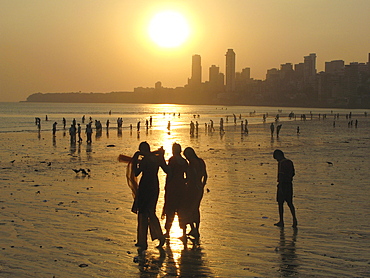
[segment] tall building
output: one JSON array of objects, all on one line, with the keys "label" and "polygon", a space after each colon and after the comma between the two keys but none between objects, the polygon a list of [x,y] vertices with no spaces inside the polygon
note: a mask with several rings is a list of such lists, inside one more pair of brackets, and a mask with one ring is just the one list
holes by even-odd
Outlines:
[{"label": "tall building", "polygon": [[305,83],[311,83],[315,80],[316,72],[316,54],[314,53],[312,53],[308,55],[310,56],[304,56],[304,79]]},{"label": "tall building", "polygon": [[212,65],[209,69],[209,82],[212,84],[218,84],[219,76],[219,67],[218,67],[214,65]]},{"label": "tall building", "polygon": [[225,56],[226,56],[226,92],[231,93],[235,91],[235,51],[234,53],[233,49],[228,49],[228,50]]},{"label": "tall building", "polygon": [[201,84],[202,82],[202,71],[201,60],[201,56],[196,54],[192,56],[192,73],[191,77],[189,81],[189,85],[197,86]]}]

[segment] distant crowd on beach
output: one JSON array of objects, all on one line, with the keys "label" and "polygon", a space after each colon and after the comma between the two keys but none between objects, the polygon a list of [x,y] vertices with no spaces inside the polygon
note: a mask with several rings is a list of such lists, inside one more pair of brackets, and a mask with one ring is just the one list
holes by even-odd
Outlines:
[{"label": "distant crowd on beach", "polygon": [[[70,127],[68,129],[71,144],[84,142],[83,141],[82,135],[85,134],[85,139],[88,144],[92,143],[92,135],[95,129],[95,137],[98,138],[102,135],[103,125],[100,120],[94,120],[90,116],[86,125],[85,123],[87,120],[85,114],[81,118],[81,123],[77,123],[75,118],[72,119]],[[240,123],[241,134],[248,135],[250,131],[249,126],[249,122],[246,116],[244,116],[244,120],[241,114],[237,115],[233,114],[220,118],[217,128],[222,136],[226,132],[225,124],[228,124],[230,120],[236,125]],[[295,120],[295,122],[299,116],[300,121],[312,120],[315,117],[320,120],[326,120],[329,116],[326,114],[318,114],[314,115],[310,110],[309,115],[303,114],[298,115],[291,111],[286,117],[290,120]],[[278,110],[278,114],[274,115],[274,121],[270,123],[270,132],[272,138],[276,133],[276,137],[279,137],[283,125],[280,120],[282,110]],[[189,126],[191,137],[197,137],[202,127],[199,122],[200,116],[198,113],[193,115],[194,120],[191,120]],[[204,131],[206,134],[210,134],[216,131],[216,126],[212,118],[209,121],[204,123]],[[357,128],[359,124],[358,119],[353,119],[353,115],[350,111],[345,117],[348,122],[348,128],[354,127]],[[121,136],[123,127],[123,117],[118,117],[116,121],[116,127],[118,131],[118,135]],[[333,117],[333,122],[332,126],[336,128],[338,119],[344,116],[331,111],[330,116]],[[153,117],[151,116],[145,120],[145,130],[148,131],[153,125]],[[41,117],[35,117],[35,124],[40,132],[41,130]],[[57,128],[58,123],[55,121],[52,125],[52,133],[55,138],[58,129]],[[262,113],[262,123],[266,123],[269,116],[269,113]],[[67,131],[67,121],[64,116],[62,119],[63,130]],[[105,123],[107,134],[111,126],[111,122],[108,118]],[[141,120],[136,123],[136,129],[138,133],[141,131]],[[256,111],[249,112],[249,117],[258,117]],[[171,121],[168,121],[166,128],[169,133],[171,130]],[[300,135],[301,131],[300,126],[297,124],[296,131],[297,135]],[[132,122],[128,127],[131,133],[134,130]],[[171,115],[180,117],[180,113],[167,113]],[[45,116],[45,121],[49,121],[48,115]],[[364,112],[363,116],[367,117],[367,112]],[[109,115],[111,115],[111,111],[109,111]]]}]

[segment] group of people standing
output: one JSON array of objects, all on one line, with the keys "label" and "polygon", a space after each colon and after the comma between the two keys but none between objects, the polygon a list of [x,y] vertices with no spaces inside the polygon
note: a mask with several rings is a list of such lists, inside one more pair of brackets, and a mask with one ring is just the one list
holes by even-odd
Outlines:
[{"label": "group of people standing", "polygon": [[[199,230],[200,222],[200,213],[199,208],[203,195],[204,187],[208,179],[205,161],[198,157],[193,148],[189,147],[185,148],[184,153],[185,159],[181,154],[182,150],[180,144],[174,143],[172,147],[172,155],[167,164],[164,158],[165,150],[161,148],[155,151],[150,151],[150,145],[146,142],[141,142],[138,150],[132,158],[120,155],[120,161],[129,161],[126,174],[129,187],[132,189],[134,200],[132,208],[132,212],[137,213],[138,217],[137,236],[137,241],[136,245],[142,250],[146,250],[148,246],[147,240],[148,230],[149,229],[152,241],[159,240],[159,245],[156,247],[162,247],[166,239],[170,237],[170,230],[176,214],[179,220],[179,224],[183,233],[182,238],[185,243],[188,237],[198,240],[200,236]],[[159,220],[156,214],[156,207],[159,195],[159,188],[158,171],[160,167],[167,174],[165,188],[165,203],[163,208],[162,217],[166,217],[165,228],[166,232],[163,234]],[[141,174],[140,182],[137,182],[137,177]],[[187,227],[190,227],[190,231],[187,235]]]}]

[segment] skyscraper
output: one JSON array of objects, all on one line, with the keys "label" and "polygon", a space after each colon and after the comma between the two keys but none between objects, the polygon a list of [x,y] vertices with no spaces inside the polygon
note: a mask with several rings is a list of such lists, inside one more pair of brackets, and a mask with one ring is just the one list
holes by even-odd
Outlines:
[{"label": "skyscraper", "polygon": [[315,80],[316,72],[316,54],[314,53],[312,53],[308,55],[310,56],[304,56],[304,82],[307,83],[311,83]]},{"label": "skyscraper", "polygon": [[192,56],[192,73],[191,77],[189,81],[189,85],[197,86],[201,84],[202,82],[202,71],[201,60],[201,56],[196,54]]},{"label": "skyscraper", "polygon": [[225,56],[226,56],[226,92],[231,93],[235,91],[235,51],[234,53],[233,49],[228,49],[228,50]]}]

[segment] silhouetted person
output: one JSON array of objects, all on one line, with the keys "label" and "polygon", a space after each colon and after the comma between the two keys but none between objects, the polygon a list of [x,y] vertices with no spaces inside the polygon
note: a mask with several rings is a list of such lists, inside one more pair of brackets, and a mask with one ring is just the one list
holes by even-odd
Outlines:
[{"label": "silhouetted person", "polygon": [[146,142],[140,142],[139,149],[134,155],[132,159],[132,163],[133,171],[136,177],[142,174],[137,190],[134,203],[132,209],[132,211],[138,214],[137,241],[137,246],[142,250],[146,250],[148,246],[147,241],[148,229],[149,227],[152,240],[158,239],[160,242],[157,247],[162,247],[165,241],[165,237],[162,233],[158,217],[156,215],[156,207],[159,194],[159,188],[158,171],[160,166],[164,170],[166,170],[166,163],[164,159],[164,151],[162,148],[155,152],[151,152],[149,144]]},{"label": "silhouetted person", "polygon": [[172,151],[173,155],[169,160],[168,165],[168,173],[166,178],[165,193],[165,203],[163,209],[162,217],[166,216],[166,221],[165,226],[166,232],[165,237],[168,238],[170,237],[170,231],[175,215],[178,210],[180,204],[183,200],[186,190],[185,174],[188,168],[188,164],[186,160],[182,157],[181,152],[181,146],[175,142],[172,147]]},{"label": "silhouetted person", "polygon": [[63,121],[63,129],[67,128],[66,127],[66,120],[63,116],[62,123]]},{"label": "silhouetted person", "polygon": [[292,183],[295,172],[294,166],[292,161],[285,158],[284,153],[280,150],[276,149],[273,154],[273,158],[278,161],[278,174],[277,179],[278,183],[277,188],[277,194],[276,199],[278,203],[279,215],[279,222],[275,223],[274,226],[284,227],[284,221],[283,217],[284,211],[284,202],[287,202],[288,206],[290,209],[293,219],[293,227],[297,227],[297,220],[295,212],[295,208],[293,204],[293,185]]},{"label": "silhouetted person", "polygon": [[72,124],[70,128],[69,127],[70,141],[71,143],[75,143],[76,141],[76,129],[75,125]]},{"label": "silhouetted person", "polygon": [[281,131],[282,124],[278,124],[280,125],[277,125],[276,131],[277,135],[277,137],[279,137],[280,129]]},{"label": "silhouetted person", "polygon": [[194,136],[195,128],[194,122],[192,120],[190,123],[190,135],[193,136]]},{"label": "silhouetted person", "polygon": [[83,140],[81,136],[81,127],[79,123],[77,125],[78,142],[81,143]]},{"label": "silhouetted person", "polygon": [[55,136],[57,129],[57,122],[54,122],[52,128],[53,136]]},{"label": "silhouetted person", "polygon": [[271,133],[271,137],[273,137],[274,131],[274,125],[275,124],[271,123],[270,128]]},{"label": "silhouetted person", "polygon": [[189,163],[188,170],[186,176],[187,185],[187,189],[186,193],[184,197],[185,201],[181,207],[178,211],[180,226],[183,230],[184,233],[186,233],[186,226],[189,224],[191,228],[189,234],[197,240],[199,239],[200,235],[199,231],[200,223],[200,212],[199,208],[203,196],[204,188],[208,177],[206,169],[206,165],[203,159],[199,158],[196,154],[193,148],[188,147],[184,150],[184,154]]},{"label": "silhouetted person", "polygon": [[298,136],[300,133],[300,128],[301,127],[297,126],[297,130],[296,131]]},{"label": "silhouetted person", "polygon": [[87,143],[92,143],[92,135],[93,131],[91,125],[92,124],[87,124],[86,127],[86,132],[85,130],[87,138]]}]

